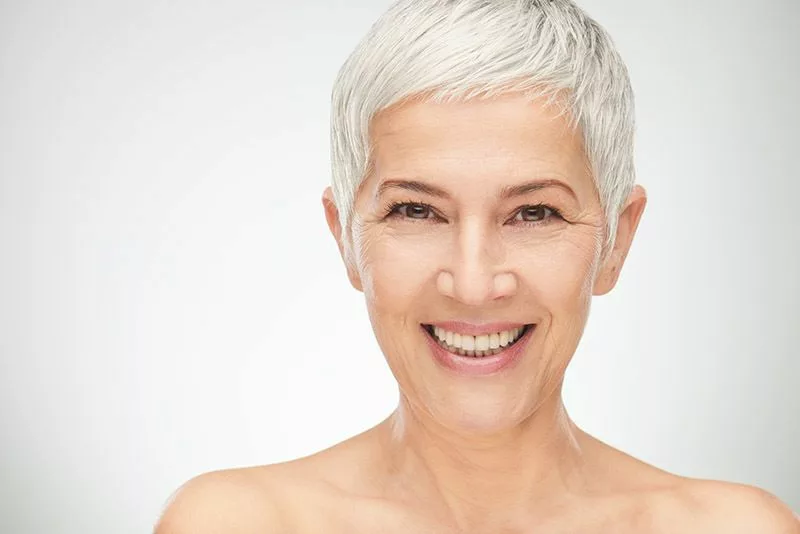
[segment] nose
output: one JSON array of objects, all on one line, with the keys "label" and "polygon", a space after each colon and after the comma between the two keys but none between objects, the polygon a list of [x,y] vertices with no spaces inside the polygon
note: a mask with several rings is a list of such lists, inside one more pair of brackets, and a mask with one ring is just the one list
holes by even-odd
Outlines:
[{"label": "nose", "polygon": [[440,293],[470,306],[480,306],[511,295],[516,291],[517,282],[515,275],[507,270],[505,248],[497,232],[486,228],[479,220],[464,221],[455,235],[455,249],[444,268],[437,275],[437,288]]}]

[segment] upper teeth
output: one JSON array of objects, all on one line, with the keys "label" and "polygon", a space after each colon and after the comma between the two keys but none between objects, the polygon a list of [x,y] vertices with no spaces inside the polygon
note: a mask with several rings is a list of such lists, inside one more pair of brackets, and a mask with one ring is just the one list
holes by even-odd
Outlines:
[{"label": "upper teeth", "polygon": [[434,334],[442,341],[453,347],[469,351],[475,350],[480,351],[495,349],[509,344],[516,340],[525,327],[520,327],[513,329],[489,334],[474,336],[461,334],[445,330],[437,326],[433,326]]}]

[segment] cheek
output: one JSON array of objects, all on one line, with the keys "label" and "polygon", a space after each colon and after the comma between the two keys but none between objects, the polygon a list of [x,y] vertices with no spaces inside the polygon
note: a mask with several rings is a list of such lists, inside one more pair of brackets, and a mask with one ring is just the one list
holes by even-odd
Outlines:
[{"label": "cheek", "polygon": [[360,271],[367,303],[381,313],[402,313],[413,310],[414,303],[420,300],[420,293],[431,287],[429,283],[431,275],[435,270],[437,250],[440,255],[442,250],[430,240],[394,236],[384,232],[376,233],[364,237],[360,257]]},{"label": "cheek", "polygon": [[416,320],[421,312],[420,303],[431,301],[431,295],[425,294],[432,286],[428,283],[431,273],[435,271],[433,249],[424,240],[403,238],[375,231],[363,239],[359,267],[364,295],[371,324],[379,346],[393,374],[402,388],[415,383],[414,376],[418,374],[418,363],[409,347],[423,339],[413,337],[413,332],[418,330],[419,326]]},{"label": "cheek", "polygon": [[543,333],[541,349],[545,359],[538,363],[537,380],[541,383],[558,383],[562,378],[568,364],[580,341],[589,315],[592,293],[591,289],[596,265],[595,240],[593,236],[578,233],[568,236],[564,235],[549,243],[543,244],[538,251],[533,248],[527,250],[524,284],[531,292],[531,299],[543,314]]},{"label": "cheek", "polygon": [[519,256],[518,264],[522,266],[520,271],[524,285],[530,288],[539,304],[551,314],[556,315],[567,311],[574,312],[588,307],[592,292],[592,282],[595,274],[597,257],[597,236],[590,229],[576,228],[571,231],[563,233],[547,241],[516,249]]}]

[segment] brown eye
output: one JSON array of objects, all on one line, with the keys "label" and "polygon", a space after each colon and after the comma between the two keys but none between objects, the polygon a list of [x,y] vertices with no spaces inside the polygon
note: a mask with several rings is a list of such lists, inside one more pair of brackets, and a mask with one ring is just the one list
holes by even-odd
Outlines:
[{"label": "brown eye", "polygon": [[528,222],[537,222],[545,219],[549,213],[553,213],[554,210],[544,205],[538,205],[534,206],[527,206],[521,209],[517,214],[521,216],[523,221]]},{"label": "brown eye", "polygon": [[397,207],[397,210],[403,215],[412,219],[425,219],[430,218],[431,209],[428,205],[420,204],[406,203]]}]

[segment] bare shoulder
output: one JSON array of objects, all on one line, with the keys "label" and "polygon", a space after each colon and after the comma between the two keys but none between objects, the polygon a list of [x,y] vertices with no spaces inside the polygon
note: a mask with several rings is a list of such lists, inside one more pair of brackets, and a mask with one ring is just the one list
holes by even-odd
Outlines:
[{"label": "bare shoulder", "polygon": [[[751,533],[768,534],[800,534],[800,518],[791,511],[789,507],[769,492],[753,486],[710,480],[685,479],[676,489],[662,509],[668,516],[670,511],[675,512],[672,517],[673,523],[676,518],[685,527],[682,532],[701,532],[709,534],[747,534]],[[665,517],[665,522],[670,522],[669,518]]]},{"label": "bare shoulder", "polygon": [[155,529],[155,534],[199,534],[223,532],[234,534],[277,534],[285,532],[280,504],[277,477],[264,476],[261,468],[239,468],[205,473],[193,478],[178,488],[168,501]]},{"label": "bare shoulder", "polygon": [[[284,534],[319,531],[314,518],[333,516],[343,493],[337,481],[351,478],[355,470],[344,443],[306,457],[279,463],[215,471],[200,475],[184,483],[168,501],[155,530],[155,534],[215,534],[222,531],[228,534]],[[306,513],[309,508],[315,509],[314,515]]]},{"label": "bare shoulder", "polygon": [[600,465],[611,466],[621,488],[631,513],[641,525],[640,531],[654,530],[658,532],[669,532],[713,534],[800,534],[800,518],[784,503],[768,492],[754,486],[711,480],[687,478],[662,470],[626,454],[586,434],[592,441]]}]

